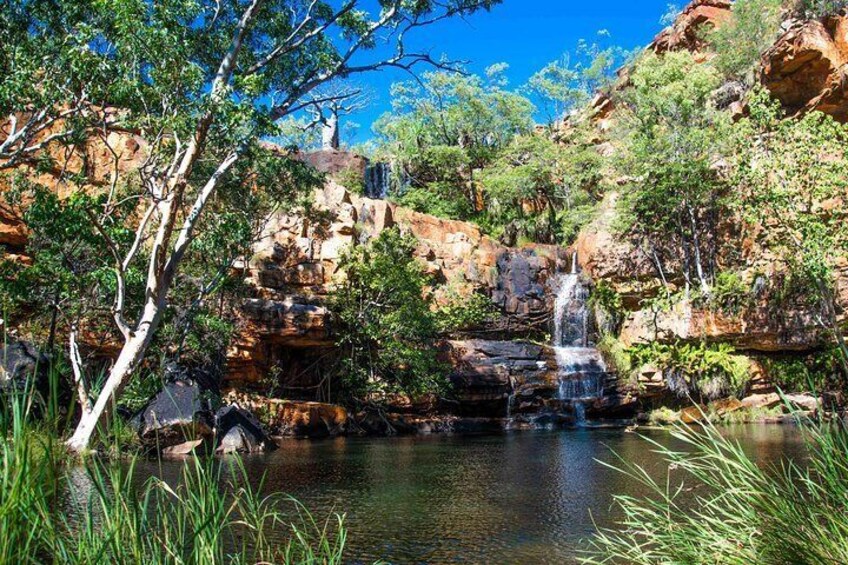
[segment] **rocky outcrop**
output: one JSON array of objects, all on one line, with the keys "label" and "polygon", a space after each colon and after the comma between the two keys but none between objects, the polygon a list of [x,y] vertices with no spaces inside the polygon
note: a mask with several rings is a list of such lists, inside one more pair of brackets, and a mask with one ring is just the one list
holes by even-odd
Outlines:
[{"label": "rocky outcrop", "polygon": [[299,158],[303,161],[310,164],[316,169],[322,172],[332,175],[348,171],[353,171],[364,177],[366,168],[368,164],[368,159],[358,154],[349,151],[334,149],[324,149],[316,151],[299,153]]},{"label": "rocky outcrop", "polygon": [[485,294],[500,308],[501,315],[489,331],[546,333],[552,307],[552,295],[547,290],[553,275],[567,263],[568,251],[555,246],[535,245],[519,249],[502,246],[471,223],[441,219],[402,208],[385,201],[359,197],[331,180],[315,196],[315,205],[325,219],[320,222],[301,217],[279,216],[272,219],[248,267],[250,284],[255,295],[241,307],[243,325],[237,342],[228,354],[228,386],[243,386],[257,383],[267,375],[282,355],[333,347],[331,318],[325,306],[326,298],[337,275],[339,258],[346,247],[364,242],[386,229],[395,227],[414,236],[419,241],[415,253],[435,282],[455,284],[468,290]]},{"label": "rocky outcrop", "polygon": [[534,396],[533,391],[543,384],[552,389],[556,389],[556,363],[550,351],[542,346],[520,341],[499,341],[472,340],[468,341],[451,341],[447,343],[447,358],[454,368],[451,377],[459,405],[460,413],[467,416],[491,415],[507,416],[510,398],[520,391],[528,398]]},{"label": "rocky outcrop", "polygon": [[848,16],[842,15],[819,20],[811,20],[797,24],[784,33],[762,57],[761,82],[790,112],[799,112],[818,110],[831,115],[843,122],[848,121]]},{"label": "rocky outcrop", "polygon": [[731,18],[732,0],[695,0],[686,6],[673,25],[667,28],[656,36],[649,48],[657,53],[664,53],[670,51],[688,50],[694,52],[701,52],[706,46],[704,39],[705,31],[717,28],[726,22]]},{"label": "rocky outcrop", "polygon": [[[30,181],[55,190],[63,198],[80,189],[77,183],[60,182],[61,178],[73,177],[82,180],[82,190],[93,193],[101,191],[108,187],[114,172],[124,173],[137,169],[145,158],[147,143],[134,132],[115,126],[119,110],[108,108],[102,111],[102,121],[105,125],[100,135],[93,135],[84,142],[68,146],[55,142],[48,145],[46,150],[41,153],[38,163],[24,163],[15,170],[25,174]],[[3,194],[8,188],[9,176],[0,176],[0,253],[19,255],[23,253],[27,238],[27,231],[19,210],[3,200]],[[50,136],[63,131],[64,125],[60,119],[50,128],[44,130],[32,142],[37,144]],[[5,139],[10,127],[9,121],[3,119],[0,123],[0,139]]]}]

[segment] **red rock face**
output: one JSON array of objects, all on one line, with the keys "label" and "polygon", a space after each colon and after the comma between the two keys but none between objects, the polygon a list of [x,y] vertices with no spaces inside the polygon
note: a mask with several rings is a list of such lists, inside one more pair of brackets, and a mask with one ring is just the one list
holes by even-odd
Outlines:
[{"label": "red rock face", "polygon": [[702,34],[705,29],[716,29],[727,21],[731,16],[732,1],[728,0],[695,0],[685,8],[674,24],[657,35],[649,48],[657,53],[664,53],[670,51],[688,50],[694,52],[699,52],[705,47]]},{"label": "red rock face", "polygon": [[519,249],[502,246],[471,223],[443,219],[398,207],[385,201],[358,197],[331,180],[323,189],[316,192],[315,205],[326,213],[326,221],[319,223],[302,217],[280,216],[272,220],[249,266],[249,283],[254,289],[254,297],[242,306],[243,323],[239,338],[228,354],[228,382],[233,386],[256,384],[266,375],[284,351],[332,347],[334,342],[330,326],[331,319],[324,302],[334,282],[338,280],[338,260],[345,248],[396,226],[403,232],[413,234],[418,241],[416,256],[437,283],[451,283],[469,292],[477,290],[490,297],[503,313],[504,325],[517,332],[519,327],[545,331],[554,300],[547,287],[556,272],[565,268],[571,256],[565,248],[538,244]]},{"label": "red rock face", "polygon": [[[108,189],[115,168],[122,174],[135,169],[142,163],[146,155],[146,143],[137,134],[121,129],[109,129],[105,136],[93,136],[85,143],[68,148],[57,143],[51,143],[45,151],[53,161],[51,170],[37,170],[25,163],[14,170],[27,175],[29,179],[54,190],[63,198],[69,195],[70,191],[77,190],[74,184],[60,181],[61,175],[83,175],[85,179],[84,191],[98,193]],[[20,218],[20,214],[5,203],[2,195],[9,187],[3,177],[0,177],[0,248],[5,248],[6,253],[15,254],[23,253],[28,236],[26,227]],[[45,131],[33,141],[37,144],[42,138],[62,131],[63,125],[58,121],[53,127]],[[5,139],[10,125],[8,121],[0,123],[0,139]],[[115,111],[107,110],[105,116],[111,116]],[[4,249],[0,249],[1,258]]]},{"label": "red rock face", "polygon": [[828,18],[822,21],[814,20],[805,22],[791,29],[778,39],[774,46],[765,53],[762,59],[761,82],[789,111],[796,112],[819,110],[833,116],[843,122],[848,120],[848,20],[846,16]]}]

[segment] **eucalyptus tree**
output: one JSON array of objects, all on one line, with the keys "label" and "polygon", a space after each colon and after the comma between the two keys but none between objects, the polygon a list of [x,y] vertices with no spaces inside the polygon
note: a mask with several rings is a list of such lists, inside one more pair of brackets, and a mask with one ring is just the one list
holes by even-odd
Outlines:
[{"label": "eucalyptus tree", "polygon": [[[67,445],[73,451],[85,450],[112,399],[120,394],[141,364],[167,309],[170,291],[184,261],[199,237],[199,225],[230,177],[248,173],[266,154],[258,141],[276,133],[275,122],[311,106],[311,93],[335,80],[386,68],[409,70],[422,63],[448,68],[449,63],[433,60],[428,53],[408,50],[404,41],[410,33],[448,18],[492,7],[499,0],[380,0],[374,4],[358,0],[9,0],[0,9],[0,70],[0,109],[7,117],[0,138],[0,167],[43,166],[53,144],[67,144],[108,129],[136,130],[146,142],[145,157],[135,182],[120,178],[111,185],[125,191],[120,201],[135,201],[133,214],[120,215],[113,194],[92,200],[84,215],[100,237],[101,252],[111,258],[114,281],[112,317],[123,338],[120,351],[97,394],[78,379],[82,417]],[[259,174],[245,185],[260,193],[269,179]],[[139,285],[128,284],[127,276],[135,269],[141,272]]]}]

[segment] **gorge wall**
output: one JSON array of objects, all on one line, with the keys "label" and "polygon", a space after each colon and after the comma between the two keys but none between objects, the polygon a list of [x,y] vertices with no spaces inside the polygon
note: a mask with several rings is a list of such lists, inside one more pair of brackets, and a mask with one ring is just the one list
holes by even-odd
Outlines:
[{"label": "gorge wall", "polygon": [[[686,301],[665,312],[646,307],[663,283],[649,254],[614,229],[618,193],[607,193],[595,219],[581,231],[572,249],[546,245],[508,247],[487,236],[474,224],[417,213],[384,200],[361,197],[330,179],[314,198],[318,213],[308,218],[281,214],[273,217],[247,265],[236,265],[244,277],[250,296],[239,305],[238,336],[228,352],[223,387],[235,402],[271,413],[277,432],[301,436],[331,435],[356,430],[386,432],[386,425],[408,432],[500,429],[506,416],[528,424],[534,415],[556,412],[561,381],[560,364],[552,341],[558,274],[569,272],[576,252],[581,279],[588,287],[603,283],[621,296],[624,309],[620,338],[625,345],[653,342],[668,343],[706,341],[730,344],[755,361],[750,394],[772,393],[769,376],[755,360],[776,353],[804,353],[817,350],[822,337],[810,312],[792,304],[770,309],[767,296],[733,317]],[[364,243],[392,226],[417,238],[416,256],[437,282],[454,285],[463,293],[477,292],[489,297],[497,312],[489,327],[447,338],[440,345],[442,357],[450,363],[454,394],[447,400],[394,399],[387,415],[350,415],[343,409],[313,401],[328,400],[318,388],[325,375],[324,361],[335,354],[335,337],[326,299],[338,274],[340,254],[346,247]],[[848,17],[843,15],[818,21],[787,20],[776,44],[763,55],[757,79],[792,112],[819,110],[848,121],[845,75],[848,69]],[[110,130],[107,144],[95,139],[56,159],[72,171],[84,172],[91,181],[91,191],[107,188],[113,170],[127,171],[142,164],[145,142],[132,132]],[[637,381],[604,373],[599,396],[584,408],[591,418],[632,418],[649,400],[669,394],[660,371],[648,367],[639,369]],[[722,26],[729,18],[732,3],[726,0],[696,0],[648,47],[656,52],[687,49],[708,57],[699,29]],[[27,229],[22,220],[0,205],[0,244],[7,256],[26,262]],[[367,163],[362,157],[335,151],[308,154],[301,157],[329,175],[353,168],[364,173]],[[750,286],[774,273],[768,259],[751,241],[738,241],[737,248],[747,265],[741,275]],[[604,133],[615,119],[614,96],[602,92],[593,103],[598,130]],[[837,284],[840,304],[848,305],[848,258],[842,259]],[[63,194],[58,170],[27,172]],[[744,113],[744,96],[732,100],[738,113]],[[627,88],[626,72],[615,88]],[[602,143],[598,151],[607,156],[611,147]],[[498,421],[480,425],[478,418]],[[272,387],[279,399],[268,399]]]}]

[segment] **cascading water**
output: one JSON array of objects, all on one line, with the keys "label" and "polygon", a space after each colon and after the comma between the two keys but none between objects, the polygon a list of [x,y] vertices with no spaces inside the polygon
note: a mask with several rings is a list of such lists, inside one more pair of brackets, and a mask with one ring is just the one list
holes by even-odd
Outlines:
[{"label": "cascading water", "polygon": [[578,425],[583,424],[585,420],[585,409],[584,402],[603,397],[606,378],[606,368],[599,351],[591,345],[589,338],[590,330],[590,318],[588,305],[589,291],[581,282],[578,269],[576,252],[573,257],[571,272],[560,276],[559,289],[556,296],[554,326],[554,349],[558,366],[559,379],[558,400],[573,407]]},{"label": "cascading water", "polygon": [[392,176],[391,166],[387,163],[377,162],[367,167],[365,173],[365,196],[374,199],[385,199],[388,194]]}]

